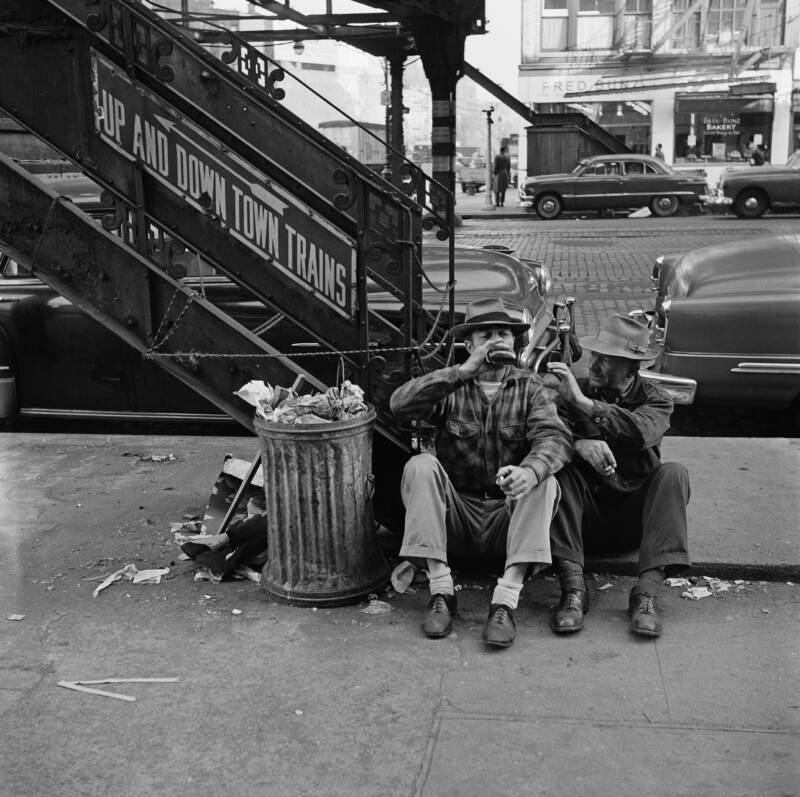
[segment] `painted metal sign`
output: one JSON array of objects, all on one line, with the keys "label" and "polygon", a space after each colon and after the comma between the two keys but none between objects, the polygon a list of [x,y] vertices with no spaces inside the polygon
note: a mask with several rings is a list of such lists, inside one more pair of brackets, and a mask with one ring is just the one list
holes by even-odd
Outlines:
[{"label": "painted metal sign", "polygon": [[353,240],[318,216],[284,189],[225,148],[222,144],[157,97],[130,82],[126,75],[97,53],[93,53],[93,71],[95,110],[95,130],[102,140],[131,159],[198,210],[216,217],[228,232],[263,259],[265,266],[298,283],[317,299],[343,316],[351,319],[355,313],[356,246]]}]

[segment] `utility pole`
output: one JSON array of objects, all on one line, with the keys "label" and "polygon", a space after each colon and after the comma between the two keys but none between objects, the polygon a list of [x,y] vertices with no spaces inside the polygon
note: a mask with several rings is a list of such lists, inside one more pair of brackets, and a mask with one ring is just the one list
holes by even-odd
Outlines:
[{"label": "utility pole", "polygon": [[484,209],[494,210],[494,204],[492,194],[492,156],[491,141],[492,115],[494,111],[494,105],[487,110],[482,111],[486,114],[486,177]]}]

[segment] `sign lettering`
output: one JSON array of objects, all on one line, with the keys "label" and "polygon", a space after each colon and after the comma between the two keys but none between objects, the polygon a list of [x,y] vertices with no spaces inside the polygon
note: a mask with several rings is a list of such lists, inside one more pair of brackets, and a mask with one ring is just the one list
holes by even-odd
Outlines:
[{"label": "sign lettering", "polygon": [[98,135],[109,145],[122,152],[201,212],[212,215],[234,236],[262,258],[265,266],[298,283],[326,305],[347,318],[354,317],[356,245],[350,238],[315,214],[287,191],[262,174],[158,98],[130,83],[127,77],[101,56],[94,54],[95,127]]}]

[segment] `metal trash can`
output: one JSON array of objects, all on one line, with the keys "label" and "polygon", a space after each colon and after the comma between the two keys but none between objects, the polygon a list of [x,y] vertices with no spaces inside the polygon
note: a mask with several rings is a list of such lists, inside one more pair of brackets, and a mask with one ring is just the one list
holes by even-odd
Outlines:
[{"label": "metal trash can", "polygon": [[384,586],[389,580],[389,567],[378,542],[372,508],[373,478],[371,472],[372,439],[375,413],[372,409],[366,414],[350,420],[327,423],[290,425],[255,419],[255,427],[261,444],[268,527],[268,559],[262,571],[262,587],[270,596],[291,605],[334,606],[356,602]]}]

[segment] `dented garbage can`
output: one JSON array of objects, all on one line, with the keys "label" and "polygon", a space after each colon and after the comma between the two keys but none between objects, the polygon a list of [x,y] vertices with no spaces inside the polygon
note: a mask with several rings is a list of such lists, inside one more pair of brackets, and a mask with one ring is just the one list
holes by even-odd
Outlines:
[{"label": "dented garbage can", "polygon": [[273,598],[292,605],[333,606],[356,602],[385,586],[389,578],[389,568],[378,542],[372,507],[373,478],[371,472],[372,439],[375,413],[373,409],[352,419],[325,423],[291,425],[266,421],[256,416],[255,427],[261,443],[268,532],[268,559],[262,571],[262,588]]}]

